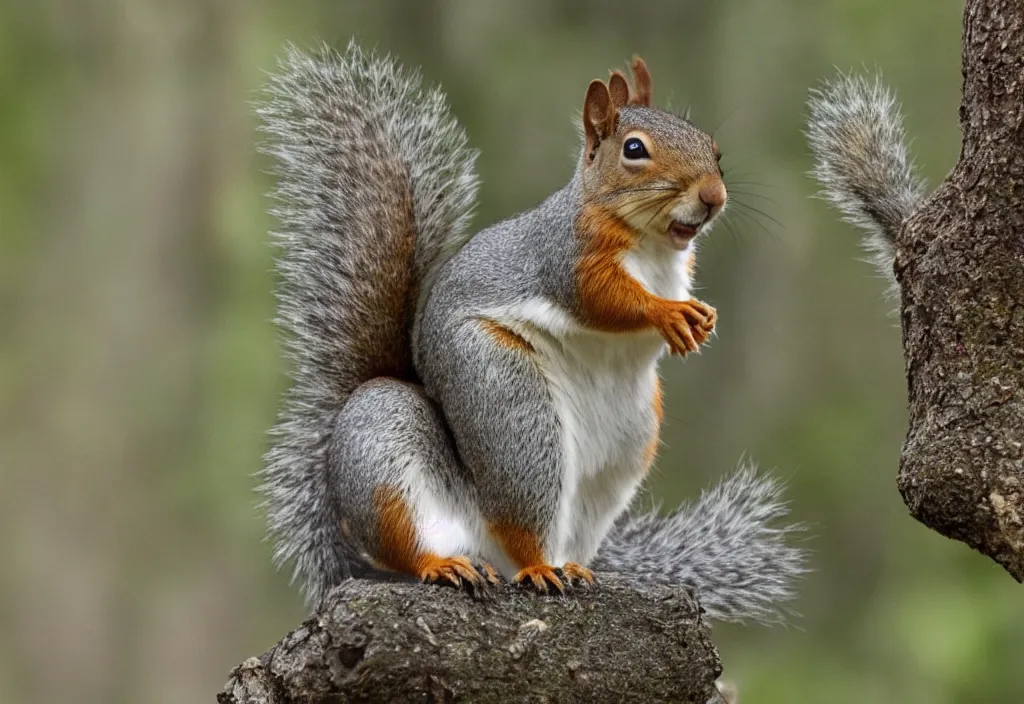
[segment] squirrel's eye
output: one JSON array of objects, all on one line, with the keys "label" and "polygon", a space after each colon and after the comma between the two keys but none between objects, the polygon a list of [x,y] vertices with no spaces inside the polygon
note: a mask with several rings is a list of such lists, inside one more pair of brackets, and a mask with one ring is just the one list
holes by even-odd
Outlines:
[{"label": "squirrel's eye", "polygon": [[643,141],[635,137],[626,140],[623,147],[623,154],[626,159],[639,159],[650,158]]}]

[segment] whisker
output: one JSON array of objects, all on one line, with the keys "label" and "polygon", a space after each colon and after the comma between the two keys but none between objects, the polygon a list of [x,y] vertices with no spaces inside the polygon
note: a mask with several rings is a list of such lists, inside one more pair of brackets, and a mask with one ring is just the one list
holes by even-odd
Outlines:
[{"label": "whisker", "polygon": [[679,188],[672,186],[653,186],[651,187],[636,187],[620,188],[597,197],[596,199],[603,200],[612,198],[616,196],[628,193],[647,192],[666,192],[668,191],[679,192]]},{"label": "whisker", "polygon": [[735,180],[730,177],[726,177],[724,180],[727,187],[728,188],[735,185],[748,186],[753,186],[772,189],[782,189],[780,185],[769,184],[753,181],[739,181]]},{"label": "whisker", "polygon": [[734,205],[745,208],[770,220],[781,229],[785,229],[785,226],[778,220],[766,212],[739,200],[734,201]]},{"label": "whisker", "polygon": [[727,212],[720,218],[722,223],[730,233],[734,247],[738,250],[738,236],[731,219],[731,213]]},{"label": "whisker", "polygon": [[742,210],[733,210],[729,214],[739,219],[743,222],[750,223],[759,228],[775,243],[791,250],[791,245],[777,233],[768,228],[750,213]]},{"label": "whisker", "polygon": [[758,198],[776,205],[778,205],[777,201],[766,196],[748,191],[729,189],[727,193],[740,195],[746,197]]},{"label": "whisker", "polygon": [[661,214],[664,210],[666,206],[671,205],[674,201],[674,199],[668,199],[666,203],[659,207],[651,217],[645,224],[641,230],[646,230],[653,220]]},{"label": "whisker", "polygon": [[670,202],[675,199],[662,196],[655,196],[643,200],[638,204],[630,204],[636,206],[625,212],[620,212],[618,216],[625,218],[644,211],[649,208],[659,204],[664,198]]},{"label": "whisker", "polygon": [[709,134],[710,134],[713,138],[718,131],[725,123],[729,119],[742,107],[742,104],[738,104],[727,114]]},{"label": "whisker", "polygon": [[[737,230],[731,218],[732,213],[727,212],[720,216],[716,222],[721,222],[729,233],[733,249],[738,253],[739,251],[739,238]],[[728,245],[722,237],[707,237],[705,247],[717,248]]]},{"label": "whisker", "polygon": [[[734,210],[729,214],[749,229],[752,226],[761,230],[770,237],[774,239],[774,234],[769,231],[762,223],[752,217],[750,214],[740,210]],[[743,232],[742,228],[739,232]]]}]

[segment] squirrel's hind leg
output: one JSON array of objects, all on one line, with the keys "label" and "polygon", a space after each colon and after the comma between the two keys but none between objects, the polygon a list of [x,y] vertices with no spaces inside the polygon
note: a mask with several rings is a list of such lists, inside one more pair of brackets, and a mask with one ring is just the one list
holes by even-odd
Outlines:
[{"label": "squirrel's hind leg", "polygon": [[564,592],[566,582],[575,583],[582,574],[571,565],[567,575],[558,559],[566,530],[564,518],[573,493],[572,481],[564,481],[567,473],[563,431],[551,399],[551,392],[537,348],[504,322],[500,310],[490,316],[451,316],[437,322],[428,317],[422,327],[438,331],[421,339],[421,370],[432,393],[441,401],[464,463],[470,468],[486,530],[485,552],[510,582],[544,593]]},{"label": "squirrel's hind leg", "polygon": [[482,565],[478,571],[472,560],[478,555],[482,522],[473,509],[477,504],[472,486],[457,459],[439,411],[418,385],[389,378],[376,378],[360,386],[347,401],[338,421],[333,450],[335,488],[343,523],[339,527],[355,539],[375,567],[404,574],[429,583],[445,584],[475,591],[491,581],[493,571]]}]

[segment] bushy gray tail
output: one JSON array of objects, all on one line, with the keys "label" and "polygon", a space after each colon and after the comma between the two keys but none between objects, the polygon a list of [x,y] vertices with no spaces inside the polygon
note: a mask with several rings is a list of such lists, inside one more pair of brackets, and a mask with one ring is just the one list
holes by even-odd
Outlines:
[{"label": "bushy gray tail", "polygon": [[294,382],[284,401],[262,476],[271,533],[276,540],[275,560],[279,565],[292,561],[309,602],[318,600],[329,586],[348,575],[355,548],[344,543],[328,473],[331,430],[344,403],[357,386],[374,376],[411,376],[410,332],[419,306],[440,263],[463,244],[478,182],[473,167],[476,156],[438,89],[423,90],[418,74],[401,69],[392,59],[366,54],[352,43],[343,55],[325,47],[309,55],[290,46],[272,76],[258,112],[267,141],[262,149],[276,159],[276,206],[272,211],[281,225],[272,235],[281,252],[277,262],[279,304],[277,322],[286,337]]},{"label": "bushy gray tail", "polygon": [[794,583],[805,573],[805,553],[786,542],[801,528],[793,525],[779,526],[772,525],[787,515],[788,510],[781,497],[782,485],[772,477],[758,474],[752,465],[746,465],[708,491],[694,504],[684,504],[668,515],[660,515],[657,509],[630,515],[615,527],[601,548],[594,569],[613,571],[631,576],[639,583],[681,584],[696,590],[701,604],[711,618],[728,621],[776,622],[783,620],[785,604],[795,597]]},{"label": "bushy gray tail", "polygon": [[812,174],[822,186],[821,194],[841,212],[844,220],[865,231],[865,246],[871,254],[871,259],[895,291],[893,264],[895,238],[904,220],[912,214],[924,196],[925,185],[917,175],[906,153],[901,115],[894,94],[884,86],[879,76],[871,83],[866,78],[841,75],[811,91],[807,137],[816,161]]}]

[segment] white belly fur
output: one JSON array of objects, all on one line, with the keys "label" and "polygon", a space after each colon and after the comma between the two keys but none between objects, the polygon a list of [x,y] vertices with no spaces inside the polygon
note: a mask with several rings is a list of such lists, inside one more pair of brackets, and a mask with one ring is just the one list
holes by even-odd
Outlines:
[{"label": "white belly fur", "polygon": [[613,521],[630,502],[645,473],[644,453],[654,434],[656,421],[652,403],[657,383],[656,359],[661,353],[662,341],[648,334],[629,341],[593,339],[588,334],[570,338],[558,354],[540,356],[539,361],[547,379],[562,426],[566,452],[566,468],[559,517],[551,547],[555,565],[570,561],[586,564],[591,560]]},{"label": "white belly fur", "polygon": [[[652,404],[658,383],[657,364],[665,349],[664,341],[653,331],[638,333],[605,333],[584,328],[565,311],[549,301],[539,298],[493,313],[495,318],[526,338],[535,348],[535,357],[549,385],[563,431],[566,467],[556,524],[550,528],[547,548],[553,565],[569,562],[589,563],[613,523],[631,501],[646,471],[645,452],[654,435],[657,422]],[[689,252],[666,251],[659,241],[649,247],[639,246],[626,255],[622,265],[651,293],[675,300],[688,299],[689,278],[684,263]]]}]

